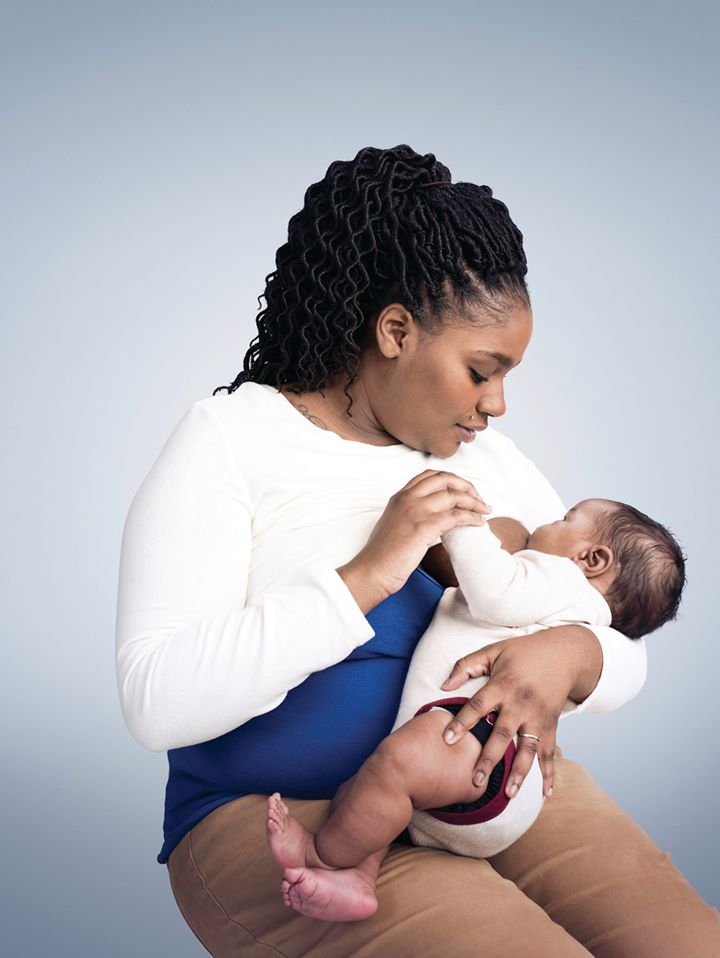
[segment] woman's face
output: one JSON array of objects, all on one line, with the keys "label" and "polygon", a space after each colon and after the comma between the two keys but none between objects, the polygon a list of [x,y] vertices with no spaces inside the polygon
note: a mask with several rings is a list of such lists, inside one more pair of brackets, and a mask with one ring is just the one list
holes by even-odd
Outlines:
[{"label": "woman's face", "polygon": [[528,308],[518,304],[497,317],[478,310],[472,315],[473,323],[448,324],[437,334],[424,334],[403,306],[394,303],[381,312],[374,332],[378,349],[368,371],[368,394],[374,415],[385,431],[410,447],[444,458],[452,456],[464,441],[472,441],[475,435],[460,428],[467,425],[478,431],[485,429],[489,418],[501,416],[505,413],[504,378],[521,360],[532,334],[532,314]]}]

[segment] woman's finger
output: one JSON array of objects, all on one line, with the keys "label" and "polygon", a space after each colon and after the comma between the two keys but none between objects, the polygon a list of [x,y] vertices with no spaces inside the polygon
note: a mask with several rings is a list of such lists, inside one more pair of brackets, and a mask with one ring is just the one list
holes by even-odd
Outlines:
[{"label": "woman's finger", "polygon": [[519,717],[513,718],[507,708],[498,712],[493,727],[493,731],[481,751],[472,775],[472,783],[480,789],[480,796],[485,792],[490,773],[503,757],[513,739],[519,725],[521,721]]},{"label": "woman's finger", "polygon": [[408,489],[412,488],[425,479],[430,476],[436,475],[440,474],[438,470],[427,469],[411,478],[402,489]]},{"label": "woman's finger", "polygon": [[464,656],[456,661],[448,677],[439,688],[445,691],[455,690],[470,678],[486,675],[490,675],[492,666],[502,648],[508,640],[500,640]]},{"label": "woman's finger", "polygon": [[550,798],[553,793],[555,766],[556,742],[554,731],[547,733],[547,742],[544,736],[543,741],[538,749],[538,759],[543,778],[543,793],[546,798]]},{"label": "woman's finger", "polygon": [[[514,799],[528,774],[536,756],[543,778],[543,794],[547,797],[552,797],[554,774],[555,730],[547,727],[541,732],[539,741],[524,734],[526,726],[530,727],[531,722],[523,722],[516,733],[517,741],[516,753],[506,783],[506,795]],[[488,752],[489,738],[483,750],[483,763],[476,762],[476,768],[485,773],[486,778],[500,759],[495,760],[497,753],[493,750]],[[506,723],[508,733],[514,723],[508,719]],[[532,724],[533,729],[540,729],[539,719]],[[509,741],[504,734],[500,742]]]},{"label": "woman's finger", "polygon": [[470,494],[477,498],[482,498],[473,484],[451,472],[427,470],[412,479],[401,489],[400,493],[415,489],[416,493],[423,496],[438,490],[449,489]]},{"label": "woman's finger", "polygon": [[479,497],[466,492],[443,488],[429,494],[423,498],[423,506],[433,513],[439,514],[447,512],[452,508],[461,508],[480,513],[484,515],[491,511],[489,506]]},{"label": "woman's finger", "polygon": [[460,740],[467,730],[473,727],[495,707],[490,700],[483,696],[485,687],[477,692],[465,702],[460,710],[446,726],[443,732],[443,738],[447,744],[452,744]]},{"label": "woman's finger", "polygon": [[538,744],[533,740],[519,737],[517,749],[506,783],[506,795],[511,799],[515,797],[518,792],[531,768],[537,752],[537,748],[533,748]]}]

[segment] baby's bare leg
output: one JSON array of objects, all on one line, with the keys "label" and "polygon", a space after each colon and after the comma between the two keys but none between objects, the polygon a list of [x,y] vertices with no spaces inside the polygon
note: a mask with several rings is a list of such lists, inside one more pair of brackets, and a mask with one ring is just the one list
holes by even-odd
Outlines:
[{"label": "baby's bare leg", "polygon": [[281,889],[285,903],[306,916],[331,921],[356,921],[371,916],[378,909],[374,891],[378,871],[390,843],[409,822],[413,809],[476,800],[479,790],[472,785],[471,777],[480,749],[477,739],[468,734],[452,747],[443,742],[442,732],[447,722],[447,713],[434,711],[417,716],[386,738],[355,775],[340,786],[331,804],[328,819],[316,836],[294,819],[278,792],[268,798],[268,840],[272,854],[285,871]]},{"label": "baby's bare leg", "polygon": [[457,802],[471,802],[480,797],[481,790],[473,785],[471,777],[481,746],[474,736],[468,734],[451,747],[443,741],[442,732],[447,722],[447,711],[429,711],[415,717],[385,739],[357,772],[332,808],[328,819],[315,836],[315,847],[320,859],[330,867],[343,868],[363,865],[369,870],[375,866],[366,861],[382,850],[383,857],[388,844],[408,825],[414,809],[431,808]]},{"label": "baby's bare leg", "polygon": [[[357,863],[356,869],[362,873],[371,884],[373,891],[376,885],[378,872],[383,861],[389,849],[389,843],[370,855],[362,861]],[[354,776],[340,785],[333,798],[329,811],[328,818],[330,817],[343,800],[358,775]]]}]

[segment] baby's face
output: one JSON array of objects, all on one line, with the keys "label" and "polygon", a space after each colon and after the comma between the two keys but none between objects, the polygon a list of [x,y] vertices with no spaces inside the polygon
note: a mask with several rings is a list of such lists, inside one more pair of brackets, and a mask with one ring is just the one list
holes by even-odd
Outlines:
[{"label": "baby's face", "polygon": [[616,508],[616,503],[603,499],[586,499],[570,508],[563,519],[538,527],[529,538],[527,548],[533,549],[549,554],[573,558],[587,546],[597,542],[596,523],[600,517]]}]

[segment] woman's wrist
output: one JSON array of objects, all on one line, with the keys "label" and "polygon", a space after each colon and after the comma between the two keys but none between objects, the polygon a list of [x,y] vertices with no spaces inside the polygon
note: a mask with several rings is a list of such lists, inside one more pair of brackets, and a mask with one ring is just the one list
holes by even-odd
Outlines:
[{"label": "woman's wrist", "polygon": [[372,573],[362,561],[355,559],[336,569],[337,574],[342,578],[363,614],[367,613],[390,595],[390,591]]}]

